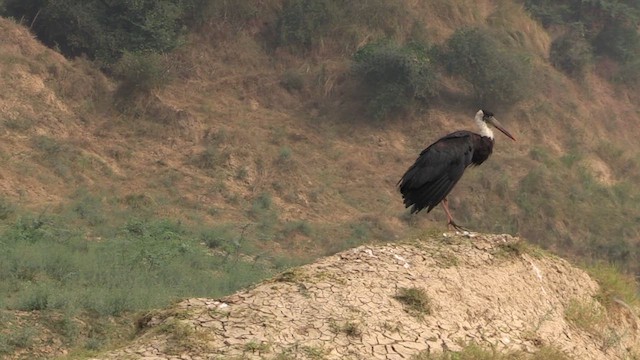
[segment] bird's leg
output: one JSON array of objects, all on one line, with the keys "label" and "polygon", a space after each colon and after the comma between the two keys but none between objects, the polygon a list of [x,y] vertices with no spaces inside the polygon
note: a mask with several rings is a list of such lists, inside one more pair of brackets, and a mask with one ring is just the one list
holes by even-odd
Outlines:
[{"label": "bird's leg", "polygon": [[442,202],[442,205],[444,209],[448,219],[448,226],[450,229],[452,228],[459,231],[467,231],[469,230],[465,228],[456,224],[454,221],[450,211],[448,207],[448,199],[445,197]]}]

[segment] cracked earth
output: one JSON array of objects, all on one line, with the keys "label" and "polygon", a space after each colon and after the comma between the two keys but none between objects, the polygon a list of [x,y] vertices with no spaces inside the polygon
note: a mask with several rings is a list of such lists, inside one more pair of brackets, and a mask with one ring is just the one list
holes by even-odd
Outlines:
[{"label": "cracked earth", "polygon": [[[585,360],[627,359],[640,341],[637,321],[630,309],[622,309],[615,323],[611,331],[615,341],[608,342],[565,321],[565,309],[571,301],[591,301],[599,286],[583,271],[556,257],[536,251],[523,251],[518,245],[519,239],[506,235],[465,235],[444,234],[433,238],[418,239],[410,243],[358,247],[283,273],[275,278],[222,299],[189,299],[176,304],[172,308],[149,313],[140,320],[140,335],[129,346],[101,355],[97,359],[406,359],[422,351],[438,352],[459,350],[462,344],[473,343],[502,350],[534,352],[542,346],[552,346],[563,351],[569,358]],[[413,314],[397,298],[400,288],[422,288],[430,300],[431,313]]]}]

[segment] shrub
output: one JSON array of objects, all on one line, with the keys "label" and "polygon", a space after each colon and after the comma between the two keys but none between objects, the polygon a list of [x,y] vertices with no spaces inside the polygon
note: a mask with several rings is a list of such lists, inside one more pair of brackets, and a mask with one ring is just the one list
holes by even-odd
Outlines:
[{"label": "shrub", "polygon": [[337,13],[330,10],[332,2],[328,0],[286,0],[284,4],[276,25],[277,37],[277,46],[290,46],[299,48],[305,50],[309,50],[328,30],[332,21],[332,14]]},{"label": "shrub", "polygon": [[596,54],[602,55],[606,55],[620,62],[626,62],[635,59],[640,51],[640,36],[635,27],[617,23],[613,23],[604,27],[593,40],[594,49]]},{"label": "shrub", "polygon": [[608,56],[620,62],[626,62],[632,60],[640,49],[640,36],[637,30],[640,19],[640,3],[636,1],[622,1],[612,0],[594,1],[572,0],[555,1],[549,0],[526,0],[525,6],[531,14],[539,20],[546,27],[553,25],[577,26],[584,28],[585,39],[593,46],[596,54]]},{"label": "shrub", "polygon": [[431,300],[423,289],[417,288],[399,288],[398,294],[394,298],[404,304],[407,312],[421,319],[424,315],[429,315],[432,313],[432,309]]},{"label": "shrub", "polygon": [[634,60],[627,62],[620,67],[617,72],[614,76],[613,80],[618,83],[628,86],[633,89],[637,89],[640,82],[640,59],[634,59]]},{"label": "shrub", "polygon": [[205,0],[192,0],[188,2],[188,22],[192,25],[197,26],[201,26],[207,23],[224,24],[229,24],[233,26],[239,27],[257,14],[258,10],[255,0],[216,1]]},{"label": "shrub", "polygon": [[355,53],[354,59],[353,72],[364,87],[368,111],[374,118],[379,119],[386,117],[394,111],[405,110],[410,106],[414,99],[425,101],[436,94],[436,76],[425,47],[417,44],[411,44],[403,46],[390,42],[384,41],[368,44]]},{"label": "shrub", "polygon": [[511,105],[525,97],[530,89],[531,71],[531,65],[527,58],[513,51],[509,51],[486,30],[479,28],[464,28],[455,32],[439,52],[439,58],[450,74],[455,74],[460,76],[470,84],[477,101],[484,105]]},{"label": "shrub", "polygon": [[0,220],[5,220],[9,218],[15,211],[15,207],[14,206],[11,202],[0,196]]},{"label": "shrub", "polygon": [[129,52],[125,52],[118,62],[114,65],[112,69],[114,76],[120,80],[116,93],[116,97],[118,101],[128,103],[141,96],[147,95],[153,91],[160,88],[169,82],[169,78],[167,68],[161,55],[150,52],[141,52],[137,53]]},{"label": "shrub", "polygon": [[525,8],[536,18],[541,22],[544,27],[548,27],[552,25],[565,23],[572,12],[568,3],[555,0],[524,0]]},{"label": "shrub", "polygon": [[584,36],[583,32],[579,31],[571,31],[553,41],[550,51],[550,59],[553,65],[570,76],[577,77],[583,76],[592,62],[592,50],[591,46]]},{"label": "shrub", "polygon": [[290,92],[303,90],[304,84],[304,79],[302,75],[298,72],[290,69],[284,72],[281,77],[280,84],[285,89]]},{"label": "shrub", "polygon": [[188,10],[195,11],[197,0],[140,0],[136,1],[114,0],[110,1],[88,0],[50,1],[36,0],[6,0],[3,14],[19,19],[24,19],[31,27],[40,40],[49,46],[59,48],[62,53],[68,56],[77,56],[85,54],[90,58],[109,64],[114,63],[124,51],[139,52],[143,51],[164,52],[172,49],[179,45],[184,29],[184,20]]}]

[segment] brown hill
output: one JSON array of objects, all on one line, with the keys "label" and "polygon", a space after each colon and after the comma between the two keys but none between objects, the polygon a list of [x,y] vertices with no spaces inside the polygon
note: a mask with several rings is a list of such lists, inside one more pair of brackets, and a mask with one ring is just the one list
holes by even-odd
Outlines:
[{"label": "brown hill", "polygon": [[[289,271],[249,289],[221,299],[188,299],[165,310],[149,313],[139,321],[139,337],[125,348],[96,357],[102,359],[405,359],[423,352],[459,351],[468,344],[476,344],[503,352],[516,351],[534,354],[542,349],[552,348],[571,359],[632,359],[640,354],[638,320],[621,301],[607,311],[594,298],[599,292],[599,286],[583,271],[556,257],[527,246],[520,239],[505,235],[448,235],[425,237],[410,243],[358,247]],[[603,314],[599,320],[588,322],[593,313]]]}]

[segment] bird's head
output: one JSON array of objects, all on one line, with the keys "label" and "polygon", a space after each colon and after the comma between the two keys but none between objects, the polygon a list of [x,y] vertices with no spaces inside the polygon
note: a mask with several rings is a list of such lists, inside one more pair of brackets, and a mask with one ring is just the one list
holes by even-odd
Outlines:
[{"label": "bird's head", "polygon": [[[495,117],[493,113],[487,110],[479,110],[476,115],[476,120],[482,128],[482,124],[488,124],[496,128],[508,137],[515,141],[516,140],[498,121]],[[492,139],[492,132],[489,132],[491,136]]]}]

